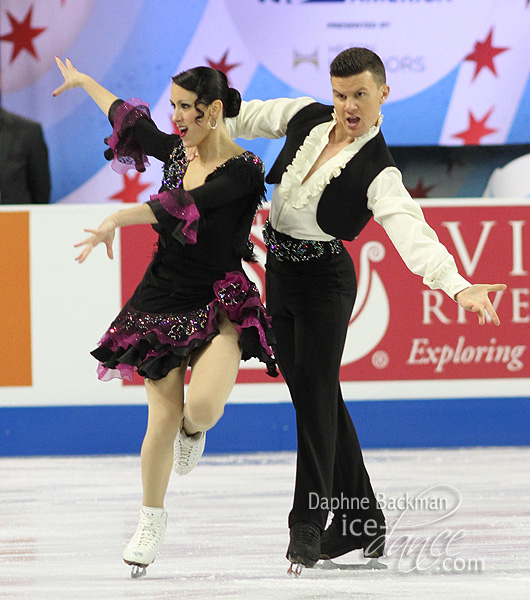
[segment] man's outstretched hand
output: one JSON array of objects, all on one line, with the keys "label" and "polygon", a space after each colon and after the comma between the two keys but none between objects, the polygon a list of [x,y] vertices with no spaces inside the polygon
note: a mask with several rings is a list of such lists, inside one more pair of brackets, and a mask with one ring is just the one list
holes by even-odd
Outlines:
[{"label": "man's outstretched hand", "polygon": [[484,324],[486,320],[485,313],[487,312],[496,326],[500,325],[500,320],[488,296],[489,292],[503,291],[508,287],[504,284],[475,284],[462,290],[455,295],[455,300],[465,309],[477,313],[480,325]]}]

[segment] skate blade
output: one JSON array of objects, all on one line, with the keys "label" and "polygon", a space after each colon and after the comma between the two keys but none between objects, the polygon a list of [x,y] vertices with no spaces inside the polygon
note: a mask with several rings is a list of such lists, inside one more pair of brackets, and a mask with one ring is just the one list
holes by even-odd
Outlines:
[{"label": "skate blade", "polygon": [[133,579],[137,579],[142,577],[146,575],[146,567],[144,566],[137,565],[133,565],[131,571],[131,578]]},{"label": "skate blade", "polygon": [[131,578],[136,579],[140,578],[146,575],[146,570],[149,565],[137,563],[131,561],[123,560],[127,565],[131,566]]},{"label": "skate blade", "polygon": [[288,575],[296,578],[300,577],[303,568],[302,564],[296,563],[291,563],[291,564],[288,569],[287,572]]},{"label": "skate blade", "polygon": [[320,560],[313,568],[325,570],[384,570],[388,568],[386,564],[382,563],[376,558],[368,559],[368,562],[364,563],[343,564],[337,563],[330,559]]}]

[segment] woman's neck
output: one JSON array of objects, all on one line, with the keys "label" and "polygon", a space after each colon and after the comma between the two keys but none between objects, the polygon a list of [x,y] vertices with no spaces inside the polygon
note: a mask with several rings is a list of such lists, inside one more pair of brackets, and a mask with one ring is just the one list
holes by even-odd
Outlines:
[{"label": "woman's neck", "polygon": [[202,163],[214,162],[220,159],[225,159],[229,158],[235,154],[239,148],[228,134],[226,127],[221,121],[216,130],[212,130],[209,134],[197,147],[197,151],[198,157]]}]

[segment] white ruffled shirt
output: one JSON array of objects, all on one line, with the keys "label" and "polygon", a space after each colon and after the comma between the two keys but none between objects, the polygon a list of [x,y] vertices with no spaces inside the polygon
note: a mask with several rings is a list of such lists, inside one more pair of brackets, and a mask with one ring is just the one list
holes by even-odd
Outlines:
[{"label": "white ruffled shirt", "polygon": [[[432,289],[441,289],[453,299],[455,294],[471,284],[458,273],[453,257],[439,241],[435,232],[426,222],[419,204],[413,200],[403,184],[400,171],[394,167],[387,167],[371,182],[367,193],[368,199],[367,206],[373,213],[375,221],[383,227],[409,269],[414,273],[423,277],[423,282]],[[335,119],[319,124],[312,129],[283,175],[280,183],[274,186],[269,219],[275,229],[294,238],[327,241],[334,239],[319,227],[316,216],[319,200],[325,188],[333,178],[338,176],[347,163],[369,141],[379,133],[382,116],[377,123],[365,134],[357,138],[320,167],[304,182],[305,177],[329,141],[329,135],[336,123]],[[225,120],[230,136],[251,139],[258,137],[277,138],[285,136],[289,121],[300,109],[316,101],[308,97],[293,99],[255,100],[243,103],[238,117]]]}]

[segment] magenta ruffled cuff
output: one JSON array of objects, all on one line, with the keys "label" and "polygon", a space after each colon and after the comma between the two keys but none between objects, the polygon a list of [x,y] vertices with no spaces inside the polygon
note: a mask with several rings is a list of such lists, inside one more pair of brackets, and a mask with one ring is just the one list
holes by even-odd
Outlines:
[{"label": "magenta ruffled cuff", "polygon": [[167,190],[155,195],[150,196],[151,201],[159,200],[161,206],[168,214],[182,222],[178,227],[179,235],[182,239],[183,243],[195,244],[197,240],[197,236],[198,222],[200,214],[193,198],[190,194],[181,188],[176,188],[171,190]]},{"label": "magenta ruffled cuff", "polygon": [[121,174],[125,173],[128,169],[135,169],[139,172],[143,172],[150,163],[142,148],[135,140],[133,129],[135,124],[139,119],[146,118],[151,119],[148,103],[144,102],[137,98],[131,98],[119,105],[114,112],[113,123],[113,132],[105,141],[109,145],[113,152],[114,158],[111,166],[114,171]]}]

